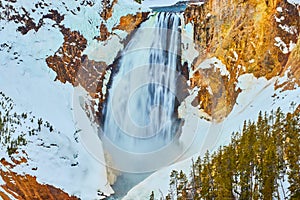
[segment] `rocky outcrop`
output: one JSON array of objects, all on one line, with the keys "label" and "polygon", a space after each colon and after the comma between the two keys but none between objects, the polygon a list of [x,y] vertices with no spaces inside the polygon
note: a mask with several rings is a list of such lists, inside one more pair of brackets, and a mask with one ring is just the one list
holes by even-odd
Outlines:
[{"label": "rocky outcrop", "polygon": [[61,27],[61,31],[64,36],[64,42],[62,46],[58,49],[54,56],[51,56],[46,59],[48,66],[57,73],[56,81],[57,79],[64,83],[69,82],[75,86],[79,84],[76,80],[77,74],[81,65],[81,58],[83,50],[86,48],[87,40],[77,31],[72,31],[67,28]]},{"label": "rocky outcrop", "polygon": [[[210,76],[205,80],[201,80],[208,71],[199,69],[191,78],[192,86],[201,86],[197,100],[206,113],[212,114],[211,106],[206,105],[213,105],[214,110],[221,118],[227,116],[232,109],[239,91],[235,87],[239,76],[246,73],[253,73],[255,77],[260,77],[264,76],[268,79],[283,73],[286,67],[291,65],[295,65],[298,57],[297,51],[298,47],[291,52],[294,45],[297,41],[300,29],[300,20],[297,8],[283,0],[269,0],[265,1],[255,0],[244,1],[234,0],[208,0],[202,5],[197,5],[193,4],[188,6],[184,14],[185,18],[185,23],[192,23],[194,26],[194,39],[195,47],[201,55],[195,59],[192,65],[192,69],[196,69],[202,61],[208,58],[215,57],[222,61],[226,68],[230,72],[230,76],[222,78],[225,81],[214,82]],[[210,94],[203,82],[207,82],[211,83],[210,87],[215,88],[224,88],[221,94],[222,98],[218,98],[214,92]],[[225,105],[227,108],[225,112],[219,112]],[[223,86],[218,85],[223,83]]]},{"label": "rocky outcrop", "polygon": [[[57,188],[47,184],[41,184],[37,182],[36,177],[31,176],[27,174],[23,175],[20,175],[10,170],[14,167],[14,166],[27,161],[24,157],[19,160],[15,160],[13,165],[2,158],[0,165],[3,165],[0,169],[0,177],[5,183],[4,185],[0,185],[0,198],[7,200],[11,200],[10,195],[17,199],[30,200],[34,199],[39,200],[49,199],[53,200],[57,199],[72,200],[77,200],[78,198],[69,195],[63,191]],[[5,168],[5,170],[1,169]]]},{"label": "rocky outcrop", "polygon": [[97,98],[101,96],[102,92],[101,88],[102,86],[102,82],[105,72],[106,67],[107,67],[105,62],[98,62],[91,60],[89,60],[87,55],[81,54],[86,47],[87,42],[85,38],[77,31],[72,31],[67,28],[61,27],[61,31],[64,36],[64,42],[62,45],[53,56],[49,56],[46,60],[47,63],[50,68],[57,73],[56,79],[64,83],[68,82],[75,86],[81,85],[86,91],[90,93],[92,97]]},{"label": "rocky outcrop", "polygon": [[113,30],[117,30],[115,29],[126,31],[128,33],[130,33],[137,28],[140,24],[146,20],[149,14],[149,12],[141,12],[143,13],[138,13],[134,15],[130,14],[121,17],[120,20],[119,24],[115,27],[114,26]]},{"label": "rocky outcrop", "polygon": [[[41,16],[41,18],[36,23],[35,21],[30,14],[26,9],[22,7],[20,11],[15,8],[13,4],[9,4],[5,5],[1,3],[0,4],[0,20],[14,21],[15,23],[20,24],[20,25],[17,30],[23,34],[27,34],[30,30],[38,31],[44,23],[45,18],[46,19],[50,19],[54,21],[58,24],[62,21],[64,20],[64,15],[59,14],[57,10],[52,10],[52,9],[46,14]],[[35,4],[35,8],[41,8],[46,7],[49,5],[46,3],[42,3],[40,2]],[[12,1],[10,2],[14,3],[16,2]],[[35,12],[34,8],[32,11]]]},{"label": "rocky outcrop", "polygon": [[112,0],[112,2],[109,1],[111,0],[102,0],[102,7],[103,5],[102,12],[101,11],[100,15],[105,21],[109,19],[111,17],[112,17],[113,12],[113,8],[114,6],[117,2],[117,0]]}]

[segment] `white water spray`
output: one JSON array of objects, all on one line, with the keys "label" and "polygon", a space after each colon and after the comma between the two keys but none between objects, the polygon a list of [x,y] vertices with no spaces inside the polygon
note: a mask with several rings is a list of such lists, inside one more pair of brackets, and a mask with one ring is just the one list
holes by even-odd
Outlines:
[{"label": "white water spray", "polygon": [[176,93],[176,83],[180,73],[177,70],[180,57],[180,39],[181,35],[179,30],[180,22],[180,18],[179,14],[173,13],[162,13],[157,13],[145,22],[137,30],[124,50],[119,63],[119,70],[114,76],[109,94],[105,115],[104,128],[104,137],[118,148],[133,153],[146,153],[156,151],[170,144],[176,136],[179,125],[179,122],[174,111],[175,107]]}]

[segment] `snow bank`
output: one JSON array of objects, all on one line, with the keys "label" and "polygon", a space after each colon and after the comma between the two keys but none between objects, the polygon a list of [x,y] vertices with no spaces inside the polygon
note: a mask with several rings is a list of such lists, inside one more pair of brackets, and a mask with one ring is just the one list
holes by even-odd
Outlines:
[{"label": "snow bank", "polygon": [[[222,123],[209,122],[199,118],[195,114],[195,108],[186,105],[188,115],[184,116],[186,121],[183,130],[183,137],[191,137],[188,135],[194,135],[195,128],[194,124],[197,123],[196,132],[193,143],[189,147],[186,154],[182,158],[188,157],[186,159],[163,169],[159,170],[129,191],[123,200],[138,199],[144,199],[149,198],[152,190],[155,192],[156,198],[162,197],[167,194],[169,185],[169,176],[172,170],[182,170],[188,174],[191,163],[191,159],[199,156],[203,156],[206,150],[215,151],[220,146],[229,144],[231,137],[231,133],[235,131],[241,131],[244,120],[256,120],[260,111],[267,112],[271,112],[271,110],[276,110],[279,106],[285,112],[291,111],[290,104],[292,101],[296,102],[300,102],[300,88],[290,91],[280,92],[274,89],[274,84],[277,78],[269,80],[262,78],[257,79],[251,74],[246,74],[239,77],[238,87],[242,89],[242,91],[239,95],[236,102],[237,102],[229,116]],[[275,97],[272,95],[276,94]]]},{"label": "snow bank", "polygon": [[289,3],[294,4],[300,4],[300,0],[287,0]]},{"label": "snow bank", "polygon": [[206,69],[213,68],[216,69],[214,70],[219,69],[222,76],[228,76],[230,79],[230,73],[227,69],[225,65],[220,60],[215,57],[210,58],[205,60],[201,63],[199,65],[194,71],[195,72],[199,70],[200,69]]}]

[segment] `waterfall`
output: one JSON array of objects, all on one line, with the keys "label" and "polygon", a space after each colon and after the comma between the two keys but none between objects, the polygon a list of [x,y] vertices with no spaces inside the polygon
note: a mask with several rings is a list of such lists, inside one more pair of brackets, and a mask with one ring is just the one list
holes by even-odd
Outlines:
[{"label": "waterfall", "polygon": [[171,13],[159,12],[152,16],[139,27],[133,35],[123,51],[120,59],[117,73],[115,73],[109,93],[104,114],[105,117],[102,140],[109,141],[116,146],[116,148],[127,152],[144,154],[150,152],[157,151],[172,143],[176,137],[180,121],[178,120],[175,112],[176,106],[176,83],[179,76],[178,68],[180,56],[180,50],[181,36],[179,28],[180,24],[180,14],[176,13]]}]

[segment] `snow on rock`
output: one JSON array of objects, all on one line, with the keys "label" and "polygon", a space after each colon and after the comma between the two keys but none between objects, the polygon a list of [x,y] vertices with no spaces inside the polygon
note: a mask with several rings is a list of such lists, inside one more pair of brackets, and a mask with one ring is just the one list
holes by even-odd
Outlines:
[{"label": "snow on rock", "polygon": [[81,145],[85,148],[85,152],[89,152],[89,160],[86,160],[86,157],[82,157],[82,163],[90,163],[91,167],[88,169],[96,173],[89,174],[92,175],[85,177],[86,181],[90,181],[93,183],[99,183],[93,187],[96,189],[102,188],[101,191],[108,195],[113,193],[112,189],[108,183],[107,179],[106,166],[104,157],[104,153],[102,147],[102,143],[98,135],[98,128],[87,116],[85,110],[85,103],[88,103],[91,97],[81,86],[75,88],[73,99],[74,111],[74,118],[76,123],[76,127],[81,131],[79,133]]},{"label": "snow on rock", "polygon": [[[25,112],[32,112],[34,115],[50,122],[56,131],[55,133],[42,132],[35,136],[26,138],[29,141],[26,147],[21,147],[28,155],[28,162],[17,166],[12,170],[20,174],[29,174],[37,177],[37,181],[41,183],[49,184],[62,189],[71,195],[75,195],[83,199],[94,199],[99,198],[96,191],[100,190],[106,194],[111,194],[112,190],[107,183],[105,167],[94,158],[86,149],[83,145],[80,140],[76,140],[76,122],[73,117],[73,96],[74,88],[69,84],[63,84],[59,82],[54,82],[56,74],[50,69],[46,65],[45,59],[48,55],[52,55],[59,47],[63,41],[63,37],[58,30],[52,27],[53,21],[47,22],[38,32],[30,31],[25,36],[16,31],[17,25],[12,22],[0,21],[0,25],[5,27],[1,32],[0,44],[7,44],[0,48],[0,90],[13,99],[15,105],[15,111],[20,113]],[[9,159],[4,151],[1,151],[0,156]],[[31,169],[36,167],[36,171]],[[100,156],[102,152],[98,152]]]},{"label": "snow on rock", "polygon": [[300,0],[287,0],[289,3],[294,4],[300,4]]},{"label": "snow on rock", "polygon": [[212,66],[215,70],[218,69],[220,70],[222,76],[228,76],[230,79],[230,74],[226,67],[222,62],[223,61],[221,61],[215,57],[213,57],[208,59],[207,59],[202,62],[194,71],[196,71],[200,69],[205,69],[212,68]]},{"label": "snow on rock", "polygon": [[275,42],[274,45],[278,47],[279,47],[282,52],[282,53],[286,54],[290,51],[289,50],[286,44],[282,41],[280,37],[275,37],[276,44]]},{"label": "snow on rock", "polygon": [[296,44],[294,42],[290,41],[290,43],[288,45],[284,42],[282,41],[280,37],[275,37],[276,44],[275,42],[274,45],[278,47],[279,47],[281,51],[285,54],[286,54],[292,51],[296,46]]},{"label": "snow on rock", "polygon": [[297,34],[297,28],[294,26],[289,26],[285,24],[284,25],[280,24],[279,23],[279,27],[286,32],[292,34]]},{"label": "snow on rock", "polygon": [[182,23],[181,23],[183,27],[182,28],[181,40],[182,44],[182,53],[181,58],[182,56],[182,62],[187,62],[191,67],[191,64],[195,58],[199,55],[199,51],[196,50],[195,47],[193,39],[194,32],[193,29],[193,25],[190,23],[186,24],[184,23],[184,19],[182,16]]},{"label": "snow on rock", "polygon": [[[300,102],[300,88],[292,90],[281,92],[274,89],[274,84],[277,78],[273,78],[269,80],[262,78],[256,78],[251,74],[245,74],[239,77],[237,87],[241,88],[242,90],[238,97],[235,105],[232,111],[224,121],[219,123],[213,122],[209,122],[188,111],[184,113],[191,113],[185,116],[185,124],[183,128],[182,138],[187,137],[192,137],[193,142],[187,149],[187,153],[181,158],[185,159],[170,166],[159,170],[150,176],[142,182],[130,190],[123,200],[138,199],[144,199],[149,198],[151,191],[154,191],[157,198],[163,197],[167,194],[169,187],[169,176],[172,170],[182,170],[188,174],[191,164],[191,159],[199,156],[203,156],[206,150],[216,151],[219,146],[229,144],[231,137],[231,133],[237,131],[241,131],[244,120],[256,120],[260,111],[266,112],[270,112],[277,109],[279,107],[285,112],[291,111],[291,102]],[[189,107],[186,103],[185,109],[195,109],[190,105]],[[187,144],[182,143],[183,146]]]},{"label": "snow on rock", "polygon": [[278,7],[275,9],[279,12],[283,12],[283,11],[282,7]]},{"label": "snow on rock", "polygon": [[141,5],[131,0],[124,0],[122,1],[118,1],[114,6],[112,17],[108,19],[107,23],[106,24],[109,31],[112,31],[112,28],[119,24],[120,20],[120,19],[122,16],[126,16],[128,14],[136,14],[137,12],[148,11],[150,10],[146,8],[142,9]]},{"label": "snow on rock", "polygon": [[279,18],[275,16],[274,17],[276,21],[276,22],[280,23],[281,21],[285,19],[285,18],[286,17],[282,16]]},{"label": "snow on rock", "polygon": [[294,43],[291,41],[290,40],[289,49],[290,52],[297,46],[296,43]]},{"label": "snow on rock", "polygon": [[[0,175],[0,186],[2,185],[6,184],[5,183]],[[1,188],[2,187],[0,187],[0,188]]]}]

